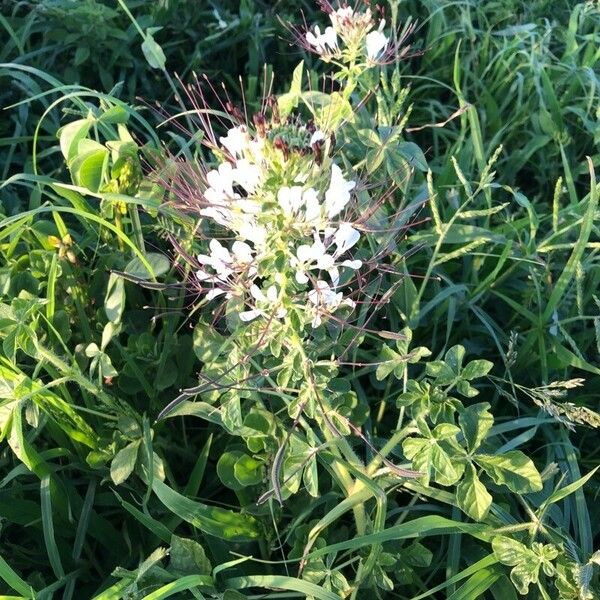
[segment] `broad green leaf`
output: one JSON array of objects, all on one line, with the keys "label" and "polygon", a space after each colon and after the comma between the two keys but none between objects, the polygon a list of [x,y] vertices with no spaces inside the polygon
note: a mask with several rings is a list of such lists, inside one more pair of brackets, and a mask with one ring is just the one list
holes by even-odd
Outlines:
[{"label": "broad green leaf", "polygon": [[424,474],[421,480],[425,485],[429,485],[432,467],[431,462],[432,446],[428,439],[416,438],[407,438],[402,444],[403,452],[407,459],[411,460],[413,469]]},{"label": "broad green leaf", "polygon": [[255,458],[251,457],[246,454],[242,454],[237,460],[234,465],[234,474],[236,479],[244,486],[254,485],[260,483],[263,479],[263,463]]},{"label": "broad green leaf", "polygon": [[278,107],[282,119],[285,119],[298,105],[302,90],[302,82],[304,70],[304,61],[301,61],[294,70],[292,77],[292,81],[288,92],[280,95],[278,98]]},{"label": "broad green leaf", "polygon": [[459,480],[463,473],[464,469],[464,463],[458,462],[445,451],[439,444],[434,444],[431,449],[431,462],[434,472],[434,478],[437,483],[447,486],[453,485]]},{"label": "broad green leaf", "polygon": [[498,456],[492,455],[479,454],[475,455],[474,459],[486,472],[496,484],[505,485],[512,491],[516,493],[531,493],[540,491],[543,487],[541,477],[533,462],[521,451],[513,450]]},{"label": "broad green leaf", "polygon": [[108,166],[109,150],[98,144],[96,149],[84,152],[80,151],[69,164],[73,182],[77,185],[93,192],[98,192],[103,181]]},{"label": "broad green leaf", "polygon": [[124,272],[139,279],[148,280],[158,277],[168,272],[170,268],[170,261],[165,255],[160,253],[151,252],[144,255],[152,270],[151,273],[138,257],[133,258],[127,265],[124,270]]},{"label": "broad green leaf", "polygon": [[75,157],[79,143],[87,134],[92,124],[92,120],[88,119],[79,119],[68,124],[60,128],[57,133],[59,139],[61,151],[67,163],[68,163]]},{"label": "broad green leaf", "polygon": [[152,483],[152,488],[156,495],[166,508],[184,520],[207,534],[230,541],[243,542],[255,540],[260,537],[261,533],[258,521],[250,515],[196,502],[176,492],[159,480],[155,478]]},{"label": "broad green leaf", "polygon": [[161,46],[156,42],[152,34],[158,28],[151,28],[146,30],[146,31],[142,45],[142,51],[147,61],[151,68],[156,69],[165,70],[166,58]]},{"label": "broad green leaf", "polygon": [[217,474],[222,483],[227,487],[235,491],[238,491],[244,488],[246,484],[240,481],[235,474],[235,463],[245,454],[241,451],[236,450],[225,452],[219,457],[217,464]]},{"label": "broad green leaf", "polygon": [[521,594],[527,594],[531,583],[537,583],[539,578],[539,571],[541,566],[550,577],[554,574],[555,570],[551,562],[558,556],[558,550],[551,544],[546,545],[535,542],[531,544],[532,550],[514,539],[503,536],[497,536],[491,541],[495,557],[502,563],[514,567],[511,571],[510,576],[512,582]]},{"label": "broad green leaf", "polygon": [[459,507],[463,512],[476,521],[484,520],[487,515],[492,502],[492,497],[480,481],[473,465],[468,464],[463,477],[456,489],[456,500]]},{"label": "broad green leaf", "polygon": [[114,323],[120,322],[125,305],[125,291],[123,278],[113,273],[110,274],[104,302],[104,307],[108,320]]},{"label": "broad green leaf", "polygon": [[459,423],[466,441],[469,452],[472,452],[479,447],[486,437],[494,422],[493,416],[489,411],[490,407],[489,403],[484,402],[471,405],[459,413]]},{"label": "broad green leaf", "polygon": [[479,359],[481,360],[475,360],[468,363],[461,372],[461,377],[467,380],[471,380],[477,378],[483,377],[489,373],[493,367],[493,363],[489,361]]},{"label": "broad green leaf", "polygon": [[400,142],[397,147],[396,150],[399,154],[407,160],[411,167],[414,167],[421,171],[428,171],[428,166],[425,157],[420,147],[416,144],[412,142]]},{"label": "broad green leaf", "polygon": [[111,463],[110,470],[111,479],[115,485],[119,485],[126,481],[133,471],[137,461],[138,451],[140,444],[140,440],[135,440],[126,446],[117,453]]},{"label": "broad green leaf", "polygon": [[216,331],[215,328],[200,321],[194,327],[193,340],[193,344],[194,352],[199,360],[206,364],[210,364],[218,357],[225,352],[227,347],[230,343],[227,338]]},{"label": "broad green leaf", "polygon": [[170,563],[169,567],[179,575],[188,575],[193,574],[210,575],[212,570],[211,564],[207,557],[203,547],[199,543],[194,540],[173,535],[171,539],[171,544],[169,553],[170,559]]}]

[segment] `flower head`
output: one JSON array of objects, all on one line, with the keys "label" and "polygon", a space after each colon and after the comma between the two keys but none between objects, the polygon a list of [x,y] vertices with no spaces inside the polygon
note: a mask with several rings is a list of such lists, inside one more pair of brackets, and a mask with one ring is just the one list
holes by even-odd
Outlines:
[{"label": "flower head", "polygon": [[321,33],[318,24],[314,28],[314,33],[309,30],[306,34],[306,40],[319,54],[324,55],[334,53],[338,50],[337,37],[335,29],[330,26],[325,29],[324,33]]}]

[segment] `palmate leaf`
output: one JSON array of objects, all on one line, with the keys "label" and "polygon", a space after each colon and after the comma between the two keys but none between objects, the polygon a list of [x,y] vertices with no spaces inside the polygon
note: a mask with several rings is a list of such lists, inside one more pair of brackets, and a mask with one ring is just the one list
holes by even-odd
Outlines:
[{"label": "palmate leaf", "polygon": [[497,536],[492,541],[492,547],[497,560],[503,564],[515,567],[511,570],[510,577],[517,590],[523,595],[528,594],[529,584],[538,582],[540,567],[549,576],[554,575],[555,569],[551,562],[558,556],[558,550],[551,544],[546,545],[534,542],[531,549],[514,539],[502,536]]}]

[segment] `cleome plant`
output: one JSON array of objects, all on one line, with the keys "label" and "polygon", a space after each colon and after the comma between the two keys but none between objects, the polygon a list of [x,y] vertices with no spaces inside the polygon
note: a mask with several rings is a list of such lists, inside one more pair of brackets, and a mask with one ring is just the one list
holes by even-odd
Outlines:
[{"label": "cleome plant", "polygon": [[[493,171],[504,150],[497,145],[466,174],[458,155],[440,164],[412,133],[476,121],[463,96],[441,121],[417,123],[406,66],[426,56],[413,21],[399,22],[400,5],[319,1],[314,23],[283,28],[308,55],[294,67],[288,89],[280,94],[266,69],[262,96],[228,91],[206,76],[180,84],[175,101],[182,111],[127,104],[113,96],[78,88],[52,103],[43,118],[65,101],[64,124],[56,133],[65,169],[51,176],[41,173],[35,132],[32,172],[10,177],[2,186],[22,187],[33,196],[28,210],[3,218],[0,233],[0,466],[0,591],[26,598],[160,599],[169,597],[232,600],[247,598],[400,598],[592,600],[600,595],[598,533],[584,490],[594,483],[597,467],[581,472],[577,432],[597,432],[600,417],[593,407],[570,397],[587,383],[565,365],[598,375],[568,330],[570,321],[599,321],[579,309],[599,300],[583,290],[584,262],[599,205],[593,158],[584,166],[589,185],[571,183],[572,204],[538,216],[532,203]],[[536,253],[536,234],[571,254],[558,276]],[[526,325],[502,333],[500,300],[508,304]],[[580,317],[560,319],[561,294],[574,293]],[[130,16],[144,37],[144,53],[152,66],[163,50]],[[544,308],[538,270],[555,283]],[[453,323],[473,313],[479,321],[472,334]],[[541,375],[524,374],[537,359]],[[504,219],[513,203],[520,217]],[[486,331],[492,351],[479,342]],[[543,344],[550,338],[556,361]]]}]

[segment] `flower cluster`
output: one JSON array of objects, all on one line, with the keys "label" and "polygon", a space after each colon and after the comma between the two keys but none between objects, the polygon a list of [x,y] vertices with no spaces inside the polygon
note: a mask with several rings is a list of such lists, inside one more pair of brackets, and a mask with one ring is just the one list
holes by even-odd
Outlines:
[{"label": "flower cluster", "polygon": [[328,14],[331,24],[322,33],[318,24],[304,34],[307,48],[317,53],[324,59],[339,59],[345,62],[354,62],[358,59],[365,59],[372,64],[381,60],[389,48],[390,38],[383,33],[386,24],[385,19],[380,19],[378,24],[369,7],[362,12],[347,5],[342,5],[336,9],[327,2],[324,5],[324,9]]},{"label": "flower cluster", "polygon": [[[214,149],[220,160],[219,165],[204,174],[203,204],[198,213],[213,227],[207,253],[198,255],[197,279],[207,291],[206,300],[237,298],[239,319],[246,322],[259,318],[283,319],[291,312],[304,315],[303,321],[318,327],[324,319],[342,307],[352,310],[355,303],[341,291],[363,263],[349,255],[361,237],[357,228],[344,218],[356,183],[346,178],[341,168],[329,159],[324,163],[302,151],[291,151],[283,138],[281,123],[276,136],[264,127],[254,135],[245,123],[228,130]],[[293,140],[304,139],[308,148],[318,149],[326,140],[322,132],[293,121],[286,125]]]}]

